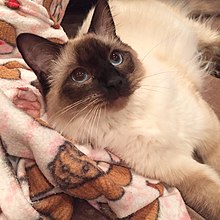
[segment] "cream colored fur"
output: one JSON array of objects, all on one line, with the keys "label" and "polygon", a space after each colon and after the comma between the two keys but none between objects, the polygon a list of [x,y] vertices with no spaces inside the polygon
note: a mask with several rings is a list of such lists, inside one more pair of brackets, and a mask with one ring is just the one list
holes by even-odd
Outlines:
[{"label": "cream colored fur", "polygon": [[[186,16],[189,12],[185,6],[181,13],[181,7],[169,5],[154,0],[144,1],[119,0],[110,2],[116,26],[116,31],[121,40],[131,46],[137,53],[144,66],[144,77],[140,86],[131,97],[126,107],[117,112],[101,110],[96,113],[97,119],[93,124],[83,121],[83,117],[77,117],[63,134],[73,139],[91,140],[94,147],[107,148],[120,157],[139,173],[148,177],[155,178],[167,183],[178,187],[182,193],[186,202],[208,219],[220,220],[220,125],[217,117],[200,95],[204,78],[207,73],[207,68],[202,68],[201,51],[207,47],[211,47],[214,53],[219,53],[220,42],[218,33],[212,30],[205,24],[201,24],[187,18]],[[70,118],[66,115],[54,121],[55,128],[61,131]],[[48,108],[49,116],[55,112],[58,104],[54,94],[49,94],[48,99],[53,105]],[[79,37],[88,30],[93,10],[92,10],[79,33]],[[200,164],[193,159],[192,154],[196,149],[206,164]],[[62,60],[71,55],[67,53],[62,55]],[[62,61],[58,62],[57,70]]]}]

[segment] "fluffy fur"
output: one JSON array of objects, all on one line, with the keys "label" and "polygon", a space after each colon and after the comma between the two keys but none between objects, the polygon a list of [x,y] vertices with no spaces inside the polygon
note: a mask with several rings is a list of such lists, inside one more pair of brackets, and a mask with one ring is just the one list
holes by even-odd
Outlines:
[{"label": "fluffy fur", "polygon": [[[103,22],[98,26],[106,25],[104,31],[97,33],[87,33],[89,29],[94,10],[91,11],[79,32],[77,37],[70,40],[57,57],[54,57],[55,61],[45,72],[49,73],[49,79],[50,89],[46,96],[48,114],[51,125],[68,137],[81,143],[91,142],[94,148],[107,148],[120,157],[139,173],[148,177],[155,178],[174,186],[178,187],[187,203],[207,219],[220,219],[220,124],[215,114],[200,95],[204,78],[208,71],[209,63],[204,55],[207,50],[211,52],[213,58],[220,56],[220,38],[217,32],[213,31],[207,24],[202,24],[186,17],[191,11],[184,5],[165,4],[158,1],[144,1],[118,0],[109,2],[116,26],[116,34],[123,42],[131,46],[137,52],[131,51],[135,64],[135,74],[141,76],[137,87],[129,97],[128,101],[120,108],[113,109],[116,102],[110,107],[106,105],[98,105],[93,97],[76,102],[71,105],[67,105],[67,99],[62,94],[62,89],[74,62],[74,54],[76,46],[82,40],[93,38],[107,45],[117,45],[118,40],[107,34],[111,24],[108,19],[111,15],[107,9],[99,15]],[[19,45],[25,59],[31,67],[35,67],[25,53],[24,45]],[[196,151],[202,159],[203,164],[193,159],[193,154]],[[76,107],[80,106],[81,110],[76,113]],[[36,75],[41,74],[35,69]]]}]

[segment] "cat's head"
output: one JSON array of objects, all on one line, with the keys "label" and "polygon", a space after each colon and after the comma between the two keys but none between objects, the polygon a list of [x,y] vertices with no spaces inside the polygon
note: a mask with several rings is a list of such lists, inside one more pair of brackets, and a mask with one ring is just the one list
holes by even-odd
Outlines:
[{"label": "cat's head", "polygon": [[27,64],[33,69],[42,87],[43,94],[46,98],[49,115],[55,114],[63,109],[66,109],[65,114],[70,114],[77,111],[82,111],[82,114],[86,114],[90,109],[96,107],[105,108],[109,111],[117,111],[122,109],[129,102],[129,98],[139,85],[139,82],[142,76],[142,71],[141,62],[139,61],[135,52],[131,47],[121,41],[116,34],[115,26],[108,2],[104,0],[100,0],[96,5],[89,29],[87,33],[70,40],[64,45],[57,44],[35,35],[31,34],[21,34],[17,39],[18,48]]}]

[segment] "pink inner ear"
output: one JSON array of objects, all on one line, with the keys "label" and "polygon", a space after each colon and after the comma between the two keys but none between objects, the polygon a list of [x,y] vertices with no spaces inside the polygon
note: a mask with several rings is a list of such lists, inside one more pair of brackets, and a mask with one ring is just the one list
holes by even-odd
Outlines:
[{"label": "pink inner ear", "polygon": [[0,54],[7,54],[12,53],[12,52],[14,48],[10,45],[4,41],[2,40],[0,40]]}]

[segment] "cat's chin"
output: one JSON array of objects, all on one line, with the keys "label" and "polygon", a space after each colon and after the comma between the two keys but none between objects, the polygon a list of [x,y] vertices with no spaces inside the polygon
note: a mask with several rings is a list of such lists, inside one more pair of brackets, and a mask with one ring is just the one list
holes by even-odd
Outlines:
[{"label": "cat's chin", "polygon": [[112,111],[113,112],[119,111],[125,108],[128,103],[129,99],[129,97],[120,97],[115,100],[110,102],[108,102],[106,106],[108,111]]}]

